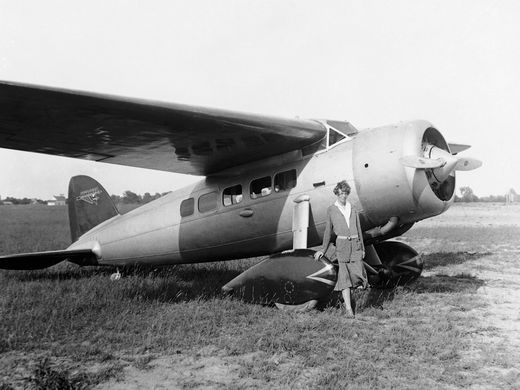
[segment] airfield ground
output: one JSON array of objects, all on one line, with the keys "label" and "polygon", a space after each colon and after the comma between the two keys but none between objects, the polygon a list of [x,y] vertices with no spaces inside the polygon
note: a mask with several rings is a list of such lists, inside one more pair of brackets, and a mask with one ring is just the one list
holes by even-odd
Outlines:
[{"label": "airfield ground", "polygon": [[[206,388],[362,388],[395,389],[440,388],[507,389],[520,387],[520,205],[486,204],[455,204],[446,214],[419,223],[400,239],[425,254],[426,266],[422,277],[409,286],[392,291],[357,292],[358,319],[346,320],[337,307],[301,314],[281,312],[274,308],[248,304],[220,296],[221,285],[259,259],[166,268],[129,270],[123,279],[113,283],[109,280],[110,270],[62,264],[43,271],[22,272],[0,271],[0,389],[21,388],[44,388],[52,383],[63,385],[55,388],[137,389]],[[63,248],[69,243],[66,209],[40,206],[4,207],[0,208],[0,254]]]}]

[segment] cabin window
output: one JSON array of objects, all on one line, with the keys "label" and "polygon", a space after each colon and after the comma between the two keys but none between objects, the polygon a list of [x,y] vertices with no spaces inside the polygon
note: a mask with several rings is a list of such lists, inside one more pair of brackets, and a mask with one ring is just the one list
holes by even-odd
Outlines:
[{"label": "cabin window", "polygon": [[198,209],[200,213],[206,212],[217,209],[217,200],[218,196],[217,192],[212,192],[200,196],[198,202]]},{"label": "cabin window", "polygon": [[274,191],[276,192],[289,190],[295,187],[297,182],[297,177],[296,170],[292,168],[292,170],[281,172],[275,175],[274,180]]},{"label": "cabin window", "polygon": [[224,206],[229,206],[235,204],[237,204],[241,202],[243,198],[242,191],[242,186],[240,185],[234,185],[236,186],[229,187],[225,189],[224,188],[222,201]]},{"label": "cabin window", "polygon": [[189,198],[182,201],[180,207],[180,211],[181,217],[186,217],[192,215],[194,212],[194,198]]},{"label": "cabin window", "polygon": [[270,176],[266,176],[255,180],[251,182],[250,189],[250,195],[253,199],[266,196],[270,194],[272,190],[272,181]]}]

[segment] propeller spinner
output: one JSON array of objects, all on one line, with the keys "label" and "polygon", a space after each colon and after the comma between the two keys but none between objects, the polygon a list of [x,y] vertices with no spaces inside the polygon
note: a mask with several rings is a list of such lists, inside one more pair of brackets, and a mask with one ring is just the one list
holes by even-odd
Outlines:
[{"label": "propeller spinner", "polygon": [[474,158],[457,156],[436,146],[428,144],[424,149],[423,156],[404,156],[400,158],[400,162],[405,166],[418,169],[432,169],[432,172],[438,182],[441,183],[448,178],[451,173],[455,171],[467,171],[479,168],[483,163],[479,160]]}]

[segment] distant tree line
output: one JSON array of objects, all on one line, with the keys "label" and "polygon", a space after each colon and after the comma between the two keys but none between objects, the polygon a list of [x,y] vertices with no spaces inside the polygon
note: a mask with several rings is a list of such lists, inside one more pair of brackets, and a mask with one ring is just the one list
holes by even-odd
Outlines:
[{"label": "distant tree line", "polygon": [[483,197],[478,197],[474,192],[472,188],[468,186],[464,186],[459,188],[461,196],[455,195],[455,202],[500,202],[504,203],[509,201],[510,202],[520,202],[520,195],[518,195],[514,189],[510,189],[507,194],[503,195],[491,195]]},{"label": "distant tree line", "polygon": [[[137,194],[129,190],[124,192],[122,196],[118,195],[111,195],[112,200],[117,204],[145,204],[159,198],[169,192],[161,193],[156,193],[152,196],[148,191],[143,195]],[[21,205],[36,204],[47,204],[48,201],[32,198],[23,198],[8,197],[4,198],[0,198],[0,205],[5,204]]]},{"label": "distant tree line", "polygon": [[8,204],[20,205],[35,204],[46,204],[46,202],[40,199],[19,198],[10,197],[6,197],[5,199],[0,200],[0,204],[3,204],[4,202]]},{"label": "distant tree line", "polygon": [[131,191],[127,190],[123,194],[122,196],[116,195],[111,195],[112,200],[117,204],[145,204],[159,198],[168,192],[160,194],[156,192],[153,196],[148,191],[143,195],[137,194]]}]

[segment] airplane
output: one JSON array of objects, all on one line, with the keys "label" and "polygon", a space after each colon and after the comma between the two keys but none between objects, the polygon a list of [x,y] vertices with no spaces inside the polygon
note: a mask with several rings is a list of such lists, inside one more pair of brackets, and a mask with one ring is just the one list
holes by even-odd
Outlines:
[{"label": "airplane", "polygon": [[365,266],[374,283],[394,285],[400,281],[416,278],[422,270],[422,261],[415,250],[402,242],[388,240],[403,234],[419,221],[444,213],[454,201],[456,172],[476,169],[482,164],[478,159],[458,156],[468,145],[448,143],[438,129],[426,120],[413,120],[359,131],[345,120],[282,118],[2,81],[0,85],[0,147],[165,171],[204,176],[199,182],[177,190],[121,216],[102,185],[87,176],[74,176],[69,183],[68,204],[72,244],[67,248],[54,251],[17,254],[0,257],[0,269],[42,269],[66,260],[83,266],[90,265],[122,266],[140,264],[164,265],[228,260],[250,257],[297,253],[301,257],[301,250],[321,244],[325,227],[327,207],[334,202],[333,188],[340,180],[347,180],[352,189],[349,200],[359,211],[366,251]]}]

